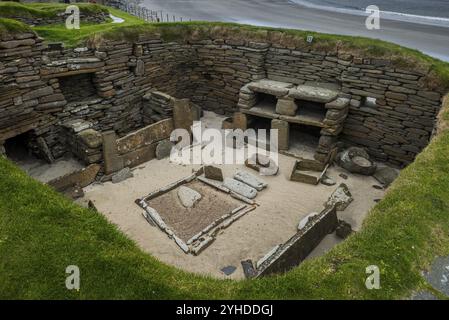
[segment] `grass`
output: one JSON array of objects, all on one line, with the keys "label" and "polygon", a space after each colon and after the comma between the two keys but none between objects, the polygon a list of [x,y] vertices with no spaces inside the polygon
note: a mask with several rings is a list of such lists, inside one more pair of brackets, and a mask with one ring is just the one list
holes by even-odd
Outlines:
[{"label": "grass", "polygon": [[18,33],[31,32],[31,28],[25,24],[22,23],[16,20],[5,18],[0,18],[0,37],[1,37],[8,34],[13,34]]},{"label": "grass", "polygon": [[131,26],[137,26],[146,25],[148,24],[144,21],[117,9],[109,8],[108,9],[112,15],[126,20],[122,23],[114,23],[110,21],[102,24],[91,24],[81,23],[80,29],[76,29],[68,30],[64,24],[40,26],[34,27],[33,29],[38,35],[42,37],[48,42],[63,42],[66,47],[74,47],[79,45],[93,35],[99,32],[110,32],[114,33],[117,29],[125,28]]},{"label": "grass", "polygon": [[[425,288],[431,290],[421,276],[421,271],[429,267],[435,256],[449,255],[449,160],[449,99],[446,99],[440,119],[438,135],[410,166],[404,170],[389,190],[384,200],[373,209],[364,222],[362,230],[321,257],[307,261],[286,274],[252,281],[222,281],[187,273],[166,265],[142,251],[129,239],[101,215],[91,210],[81,208],[54,191],[29,177],[8,160],[0,157],[0,298],[75,299],[220,299],[395,299],[409,297],[413,291]],[[146,24],[135,18],[111,9],[114,15],[125,18],[125,24],[119,25],[107,24],[88,26],[73,41],[64,35],[67,30],[54,26],[34,29],[49,40],[54,41],[60,39],[73,45],[79,41],[125,38],[130,40],[142,32],[159,32],[167,40],[177,40],[220,33],[228,37],[244,37],[250,34],[252,39],[268,39],[286,44],[306,45],[304,38],[309,32],[245,26],[223,23]],[[448,65],[414,51],[378,40],[314,34],[314,49],[336,47],[352,52],[360,51],[376,57],[394,57],[405,63],[414,59],[433,72],[443,82],[449,79]],[[65,288],[65,270],[68,265],[78,265],[81,271],[81,291],[70,291]],[[381,290],[367,290],[365,286],[366,268],[370,265],[378,265],[381,271]],[[10,32],[27,27],[7,19],[0,19],[0,27]]]}]

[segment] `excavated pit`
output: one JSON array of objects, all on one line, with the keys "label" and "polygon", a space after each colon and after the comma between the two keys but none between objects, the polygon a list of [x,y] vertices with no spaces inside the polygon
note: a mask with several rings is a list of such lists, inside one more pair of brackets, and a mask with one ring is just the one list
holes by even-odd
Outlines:
[{"label": "excavated pit", "polygon": [[[234,265],[238,269],[227,277],[237,279],[245,277],[240,262],[250,259],[261,275],[282,251],[294,258],[287,263],[290,268],[306,259],[320,255],[342,240],[337,235],[335,221],[344,220],[357,231],[371,208],[383,198],[386,189],[373,177],[350,173],[333,164],[337,151],[356,146],[364,148],[379,167],[389,166],[402,168],[411,163],[429,142],[444,92],[429,85],[428,73],[395,67],[393,62],[339,52],[337,48],[325,52],[287,46],[274,40],[226,39],[211,33],[207,38],[167,42],[158,35],[142,36],[138,42],[128,41],[107,42],[90,47],[64,50],[45,45],[33,34],[21,35],[19,41],[2,40],[3,48],[13,48],[19,57],[3,49],[1,63],[9,66],[2,76],[5,84],[0,90],[0,150],[32,176],[71,197],[81,197],[77,202],[94,206],[146,251],[161,260],[185,270],[224,278],[221,268]],[[179,128],[187,129],[202,116],[202,128],[231,129],[277,129],[280,149],[278,175],[261,177],[269,186],[257,194],[253,210],[214,233],[214,241],[192,254],[186,254],[174,236],[184,243],[225,215],[239,207],[241,202],[197,181],[191,183],[205,197],[190,211],[180,207],[172,190],[147,201],[146,205],[154,207],[173,234],[151,225],[142,212],[145,208],[135,201],[201,170],[201,165],[179,165],[168,161],[170,132]],[[304,222],[312,213],[323,213],[328,199],[340,184],[345,184],[354,199],[344,210],[335,212],[329,220],[323,216]],[[296,162],[305,159],[320,164],[315,185],[292,180],[292,168],[305,169]],[[257,172],[243,164],[218,165],[226,179],[232,177],[238,171]],[[326,229],[316,224],[321,221],[332,221]],[[19,67],[30,71],[28,76],[15,71]],[[313,241],[301,244],[307,234]],[[307,229],[298,231],[298,225],[305,224]],[[263,143],[268,150],[270,135]],[[300,255],[290,254],[299,246]],[[309,230],[321,230],[310,237]],[[277,268],[280,272],[288,270],[283,265]]]}]

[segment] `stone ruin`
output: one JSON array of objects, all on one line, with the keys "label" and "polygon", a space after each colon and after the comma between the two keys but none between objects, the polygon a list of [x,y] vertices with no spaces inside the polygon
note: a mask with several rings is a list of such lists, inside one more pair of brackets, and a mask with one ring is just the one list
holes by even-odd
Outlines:
[{"label": "stone ruin", "polygon": [[[72,196],[79,196],[80,189],[96,180],[105,181],[112,179],[113,175],[155,158],[159,146],[166,141],[174,128],[189,128],[193,120],[199,119],[203,109],[232,117],[223,123],[224,128],[265,127],[279,129],[279,150],[288,155],[298,156],[292,146],[297,139],[292,133],[299,129],[299,140],[306,135],[315,138],[312,152],[313,164],[307,163],[321,172],[334,159],[336,151],[346,147],[362,147],[372,159],[400,167],[407,166],[429,142],[445,92],[428,81],[429,71],[395,66],[391,60],[365,57],[341,51],[337,48],[317,49],[311,46],[291,47],[272,39],[263,40],[241,39],[232,36],[226,39],[212,33],[178,41],[166,41],[158,34],[144,34],[133,40],[107,40],[84,47],[69,49],[57,44],[47,45],[32,32],[1,36],[0,45],[0,151],[8,156],[19,144],[38,158],[52,164],[68,154],[80,161],[85,168],[50,182],[53,187]],[[281,250],[289,251],[290,245],[284,245]],[[295,245],[297,237],[290,244]]]}]

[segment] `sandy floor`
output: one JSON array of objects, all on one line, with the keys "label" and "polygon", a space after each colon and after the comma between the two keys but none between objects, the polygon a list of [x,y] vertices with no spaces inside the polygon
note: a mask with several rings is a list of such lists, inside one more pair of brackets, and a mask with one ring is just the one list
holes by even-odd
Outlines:
[{"label": "sandy floor", "polygon": [[63,176],[84,168],[82,164],[72,157],[68,157],[60,159],[51,164],[48,163],[43,160],[31,156],[25,159],[19,160],[15,160],[16,164],[29,175],[39,181],[46,183],[52,180]]},{"label": "sandy floor", "polygon": [[[258,193],[256,201],[260,206],[237,221],[219,235],[213,244],[197,257],[184,254],[175,243],[156,227],[152,227],[142,216],[142,209],[137,206],[134,201],[156,190],[191,174],[193,169],[199,169],[198,165],[181,165],[170,163],[169,159],[150,161],[134,170],[134,177],[118,184],[107,183],[92,185],[86,188],[84,201],[92,200],[99,211],[141,246],[143,250],[151,254],[162,261],[188,271],[226,278],[219,269],[232,265],[237,267],[237,271],[228,278],[243,279],[243,272],[240,262],[249,258],[255,262],[262,257],[273,247],[284,242],[294,235],[299,221],[309,213],[322,210],[324,203],[337,186],[328,187],[323,185],[313,186],[288,180],[295,158],[279,155],[280,172],[278,176],[262,177],[268,184],[268,188]],[[371,185],[379,184],[371,177],[352,175],[346,180],[338,176],[344,170],[332,166],[327,175],[339,183],[345,182],[356,200],[343,212],[338,215],[351,224],[355,230],[360,228],[363,220],[370,208],[375,205],[375,200],[383,197],[383,191],[375,189]],[[311,256],[321,254],[338,242],[335,236],[329,235]],[[224,177],[231,177],[238,169],[256,173],[242,165],[222,165]],[[221,121],[207,113],[203,126],[216,127]]]}]

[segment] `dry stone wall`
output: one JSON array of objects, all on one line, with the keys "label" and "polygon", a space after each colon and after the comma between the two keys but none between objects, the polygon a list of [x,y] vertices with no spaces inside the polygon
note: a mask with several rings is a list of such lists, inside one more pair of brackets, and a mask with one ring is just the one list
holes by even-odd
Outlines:
[{"label": "dry stone wall", "polygon": [[[48,17],[36,17],[14,16],[7,17],[9,18],[20,21],[26,24],[34,26],[46,25],[57,24],[65,23],[66,19],[72,14],[70,13],[61,12],[61,13],[54,16]],[[80,21],[83,23],[102,23],[106,21],[108,17],[108,14],[104,12],[86,12],[80,11]]]},{"label": "dry stone wall", "polygon": [[[370,59],[332,50],[314,51],[308,47],[288,48],[277,43],[256,42],[249,39],[227,39],[215,38],[175,41],[164,41],[158,34],[142,36],[134,41],[107,41],[84,48],[68,49],[53,45],[47,46],[33,33],[4,36],[0,42],[0,142],[25,132],[31,132],[31,136],[44,141],[55,159],[71,149],[63,139],[64,124],[69,121],[78,120],[90,123],[90,129],[100,132],[112,130],[120,137],[166,117],[160,117],[147,107],[144,96],[153,91],[158,91],[177,98],[187,98],[205,109],[229,115],[238,110],[240,88],[256,80],[267,79],[297,84],[319,84],[336,88],[350,98],[350,105],[340,142],[365,147],[374,158],[398,165],[409,164],[429,141],[444,92],[429,87],[426,81],[427,74],[395,67],[389,60]],[[87,92],[84,80],[91,82],[92,90]],[[42,142],[35,147],[36,153],[42,153]]]}]

